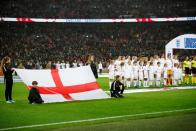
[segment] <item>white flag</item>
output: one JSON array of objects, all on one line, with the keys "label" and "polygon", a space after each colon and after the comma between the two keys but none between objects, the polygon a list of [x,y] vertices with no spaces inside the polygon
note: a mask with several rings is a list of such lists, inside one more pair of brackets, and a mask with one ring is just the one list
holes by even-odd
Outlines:
[{"label": "white flag", "polygon": [[42,98],[44,101],[44,103],[56,102],[60,102],[78,100],[82,100],[101,99],[110,98],[99,86],[91,70],[90,66],[82,66],[82,67],[63,69],[41,70],[21,69],[16,69],[17,74],[20,76],[23,81],[28,87],[30,89],[32,86],[32,81],[37,81],[38,83],[38,89]]}]

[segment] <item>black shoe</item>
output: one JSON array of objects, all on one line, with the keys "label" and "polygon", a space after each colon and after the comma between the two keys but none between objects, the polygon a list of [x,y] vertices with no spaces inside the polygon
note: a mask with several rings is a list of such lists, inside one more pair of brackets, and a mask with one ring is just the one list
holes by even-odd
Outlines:
[{"label": "black shoe", "polygon": [[123,98],[124,96],[120,94],[118,96],[119,98]]}]

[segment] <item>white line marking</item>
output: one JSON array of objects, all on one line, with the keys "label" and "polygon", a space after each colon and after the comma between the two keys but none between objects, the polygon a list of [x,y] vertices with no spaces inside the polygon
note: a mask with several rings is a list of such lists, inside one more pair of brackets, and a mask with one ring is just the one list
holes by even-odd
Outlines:
[{"label": "white line marking", "polygon": [[31,125],[23,126],[14,127],[6,128],[2,128],[0,129],[1,131],[6,130],[12,130],[17,129],[30,128],[39,127],[48,126],[55,125],[66,124],[79,123],[84,122],[88,122],[102,120],[113,119],[117,118],[130,117],[140,116],[151,115],[162,114],[167,113],[178,112],[187,111],[196,110],[196,108],[188,108],[190,109],[185,109],[173,110],[169,111],[153,112],[148,113],[136,114],[128,115],[114,116],[110,117],[96,118],[92,119],[80,120],[71,121],[59,122],[54,123],[42,124]]},{"label": "white line marking", "polygon": [[[125,89],[124,94],[131,93],[135,93],[150,92],[155,92],[164,91],[177,90],[181,90],[192,89],[196,89],[196,86],[188,86],[184,87],[170,87],[166,88],[168,87],[164,88],[148,88],[144,89],[146,88],[138,89],[140,88],[136,89],[126,90]],[[106,91],[104,92],[108,93],[111,91]]]}]

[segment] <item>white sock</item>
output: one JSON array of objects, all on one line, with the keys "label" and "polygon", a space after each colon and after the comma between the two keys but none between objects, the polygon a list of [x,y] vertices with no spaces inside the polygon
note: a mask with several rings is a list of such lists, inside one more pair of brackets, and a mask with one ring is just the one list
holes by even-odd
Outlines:
[{"label": "white sock", "polygon": [[109,90],[111,88],[112,80],[109,80]]},{"label": "white sock", "polygon": [[167,80],[164,79],[164,85],[167,85]]},{"label": "white sock", "polygon": [[149,80],[147,80],[146,83],[147,87],[149,87]]},{"label": "white sock", "polygon": [[144,83],[144,87],[148,87],[147,82],[145,79]]},{"label": "white sock", "polygon": [[146,81],[144,79],[143,83],[143,87],[146,87]]},{"label": "white sock", "polygon": [[141,87],[141,80],[139,80],[139,87]]},{"label": "white sock", "polygon": [[178,82],[178,84],[181,84],[181,79],[179,79]]},{"label": "white sock", "polygon": [[133,86],[133,80],[131,80],[130,83],[130,87]]},{"label": "white sock", "polygon": [[138,86],[137,85],[137,80],[132,81],[134,82],[134,87]]},{"label": "white sock", "polygon": [[130,87],[131,83],[130,81],[126,81],[126,86],[129,87]]},{"label": "white sock", "polygon": [[125,85],[126,85],[126,81],[125,80],[121,80],[121,82]]},{"label": "white sock", "polygon": [[173,80],[173,85],[177,85],[177,80]]},{"label": "white sock", "polygon": [[152,86],[152,80],[150,80],[149,83],[150,86]]},{"label": "white sock", "polygon": [[158,79],[156,82],[156,86],[160,87],[158,86],[160,86],[160,81]]}]

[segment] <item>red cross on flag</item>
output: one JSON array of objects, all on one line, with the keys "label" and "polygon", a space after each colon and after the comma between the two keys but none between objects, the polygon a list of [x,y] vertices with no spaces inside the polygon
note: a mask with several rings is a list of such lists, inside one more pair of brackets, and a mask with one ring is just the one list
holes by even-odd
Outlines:
[{"label": "red cross on flag", "polygon": [[101,99],[110,98],[99,86],[91,70],[90,66],[84,66],[82,67],[63,69],[56,70],[58,69],[46,70],[40,70],[20,69],[16,69],[17,73],[30,90],[31,86],[32,88],[32,81],[37,81],[38,83],[38,89],[42,98],[43,99],[45,103],[58,102],[70,101],[77,100],[82,100]]}]

